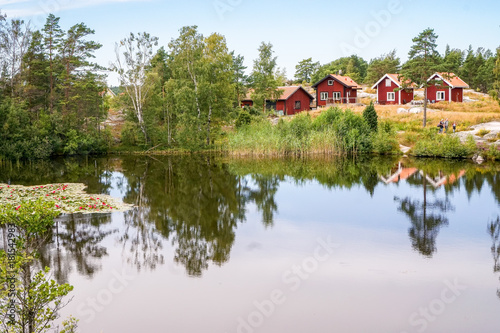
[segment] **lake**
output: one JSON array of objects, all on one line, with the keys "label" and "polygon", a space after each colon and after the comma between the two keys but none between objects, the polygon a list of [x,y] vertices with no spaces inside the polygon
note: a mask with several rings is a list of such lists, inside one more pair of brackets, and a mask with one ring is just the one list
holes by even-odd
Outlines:
[{"label": "lake", "polygon": [[54,279],[74,285],[73,299],[61,314],[63,318],[71,314],[79,319],[79,332],[212,332],[216,333],[293,332],[498,332],[500,328],[500,164],[489,163],[480,165],[464,162],[399,158],[357,158],[256,159],[203,156],[112,156],[104,158],[59,159],[21,164],[0,162],[0,182],[14,184],[85,183],[89,193],[111,195],[136,206],[133,210],[108,214],[66,215],[58,218],[49,243],[41,251],[40,263],[51,267]]}]

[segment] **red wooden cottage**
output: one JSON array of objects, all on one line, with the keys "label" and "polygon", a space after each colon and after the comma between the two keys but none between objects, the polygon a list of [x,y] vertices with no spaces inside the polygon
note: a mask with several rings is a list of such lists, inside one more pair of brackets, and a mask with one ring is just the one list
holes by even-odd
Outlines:
[{"label": "red wooden cottage", "polygon": [[428,87],[427,92],[428,100],[432,102],[448,101],[449,102],[463,102],[463,90],[469,88],[468,84],[466,83],[453,73],[435,73],[427,80],[435,83]]},{"label": "red wooden cottage", "polygon": [[377,89],[377,103],[382,105],[393,104],[406,104],[410,102],[414,99],[414,84],[407,84],[408,88],[403,89],[403,83],[400,78],[398,74],[385,74],[371,89]]},{"label": "red wooden cottage", "polygon": [[[292,115],[304,111],[309,111],[311,102],[314,100],[314,97],[310,94],[301,86],[287,86],[283,87],[278,87],[278,89],[283,91],[280,97],[274,101],[269,100],[265,102],[268,109],[273,109],[280,113],[284,115]],[[246,97],[241,102],[241,107],[248,106],[253,106],[253,100],[251,99],[251,95],[252,91],[249,91]]]},{"label": "red wooden cottage", "polygon": [[336,103],[356,103],[357,99],[357,91],[362,88],[353,80],[349,77],[345,76],[330,74],[312,86],[316,89],[316,98],[318,107]]}]

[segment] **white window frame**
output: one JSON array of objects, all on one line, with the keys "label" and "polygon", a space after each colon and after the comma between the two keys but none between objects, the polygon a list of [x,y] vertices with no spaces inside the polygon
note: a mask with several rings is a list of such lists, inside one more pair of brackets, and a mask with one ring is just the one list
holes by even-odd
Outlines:
[{"label": "white window frame", "polygon": [[341,100],[341,92],[333,92],[333,100]]},{"label": "white window frame", "polygon": [[391,87],[392,85],[392,80],[388,78],[385,80],[385,86],[387,87]]},{"label": "white window frame", "polygon": [[[446,92],[444,91],[437,91],[436,94],[436,101],[444,101],[446,98]],[[441,98],[440,99],[440,94],[443,97]]]},{"label": "white window frame", "polygon": [[334,84],[334,80],[328,80],[328,86],[333,86]]},{"label": "white window frame", "polygon": [[320,92],[320,100],[322,101],[324,101],[328,100],[329,94],[328,92]]},{"label": "white window frame", "polygon": [[387,92],[387,101],[395,101],[395,96],[396,98],[395,92]]}]

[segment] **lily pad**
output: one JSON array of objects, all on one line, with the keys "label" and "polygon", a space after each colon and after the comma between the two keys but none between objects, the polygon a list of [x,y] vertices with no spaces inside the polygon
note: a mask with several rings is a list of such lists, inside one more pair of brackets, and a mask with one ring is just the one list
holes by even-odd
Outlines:
[{"label": "lily pad", "polygon": [[79,183],[51,184],[32,186],[0,184],[0,205],[12,205],[18,210],[23,201],[30,201],[42,198],[51,205],[56,210],[62,213],[70,214],[79,212],[84,214],[95,213],[107,213],[115,211],[126,211],[134,207],[108,195],[98,194],[87,194],[85,191],[86,185]]}]

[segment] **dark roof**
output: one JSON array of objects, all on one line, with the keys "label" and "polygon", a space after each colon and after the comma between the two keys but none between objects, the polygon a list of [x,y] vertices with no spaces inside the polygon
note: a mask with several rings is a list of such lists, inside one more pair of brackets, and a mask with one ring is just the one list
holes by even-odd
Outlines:
[{"label": "dark roof", "polygon": [[[277,100],[287,100],[299,90],[303,90],[309,97],[312,101],[315,98],[301,86],[281,86],[283,87],[278,87],[278,90],[283,90],[282,94],[281,95]],[[242,101],[252,101],[251,94],[252,96],[253,90],[254,89],[249,89],[245,98],[242,99]]]}]

